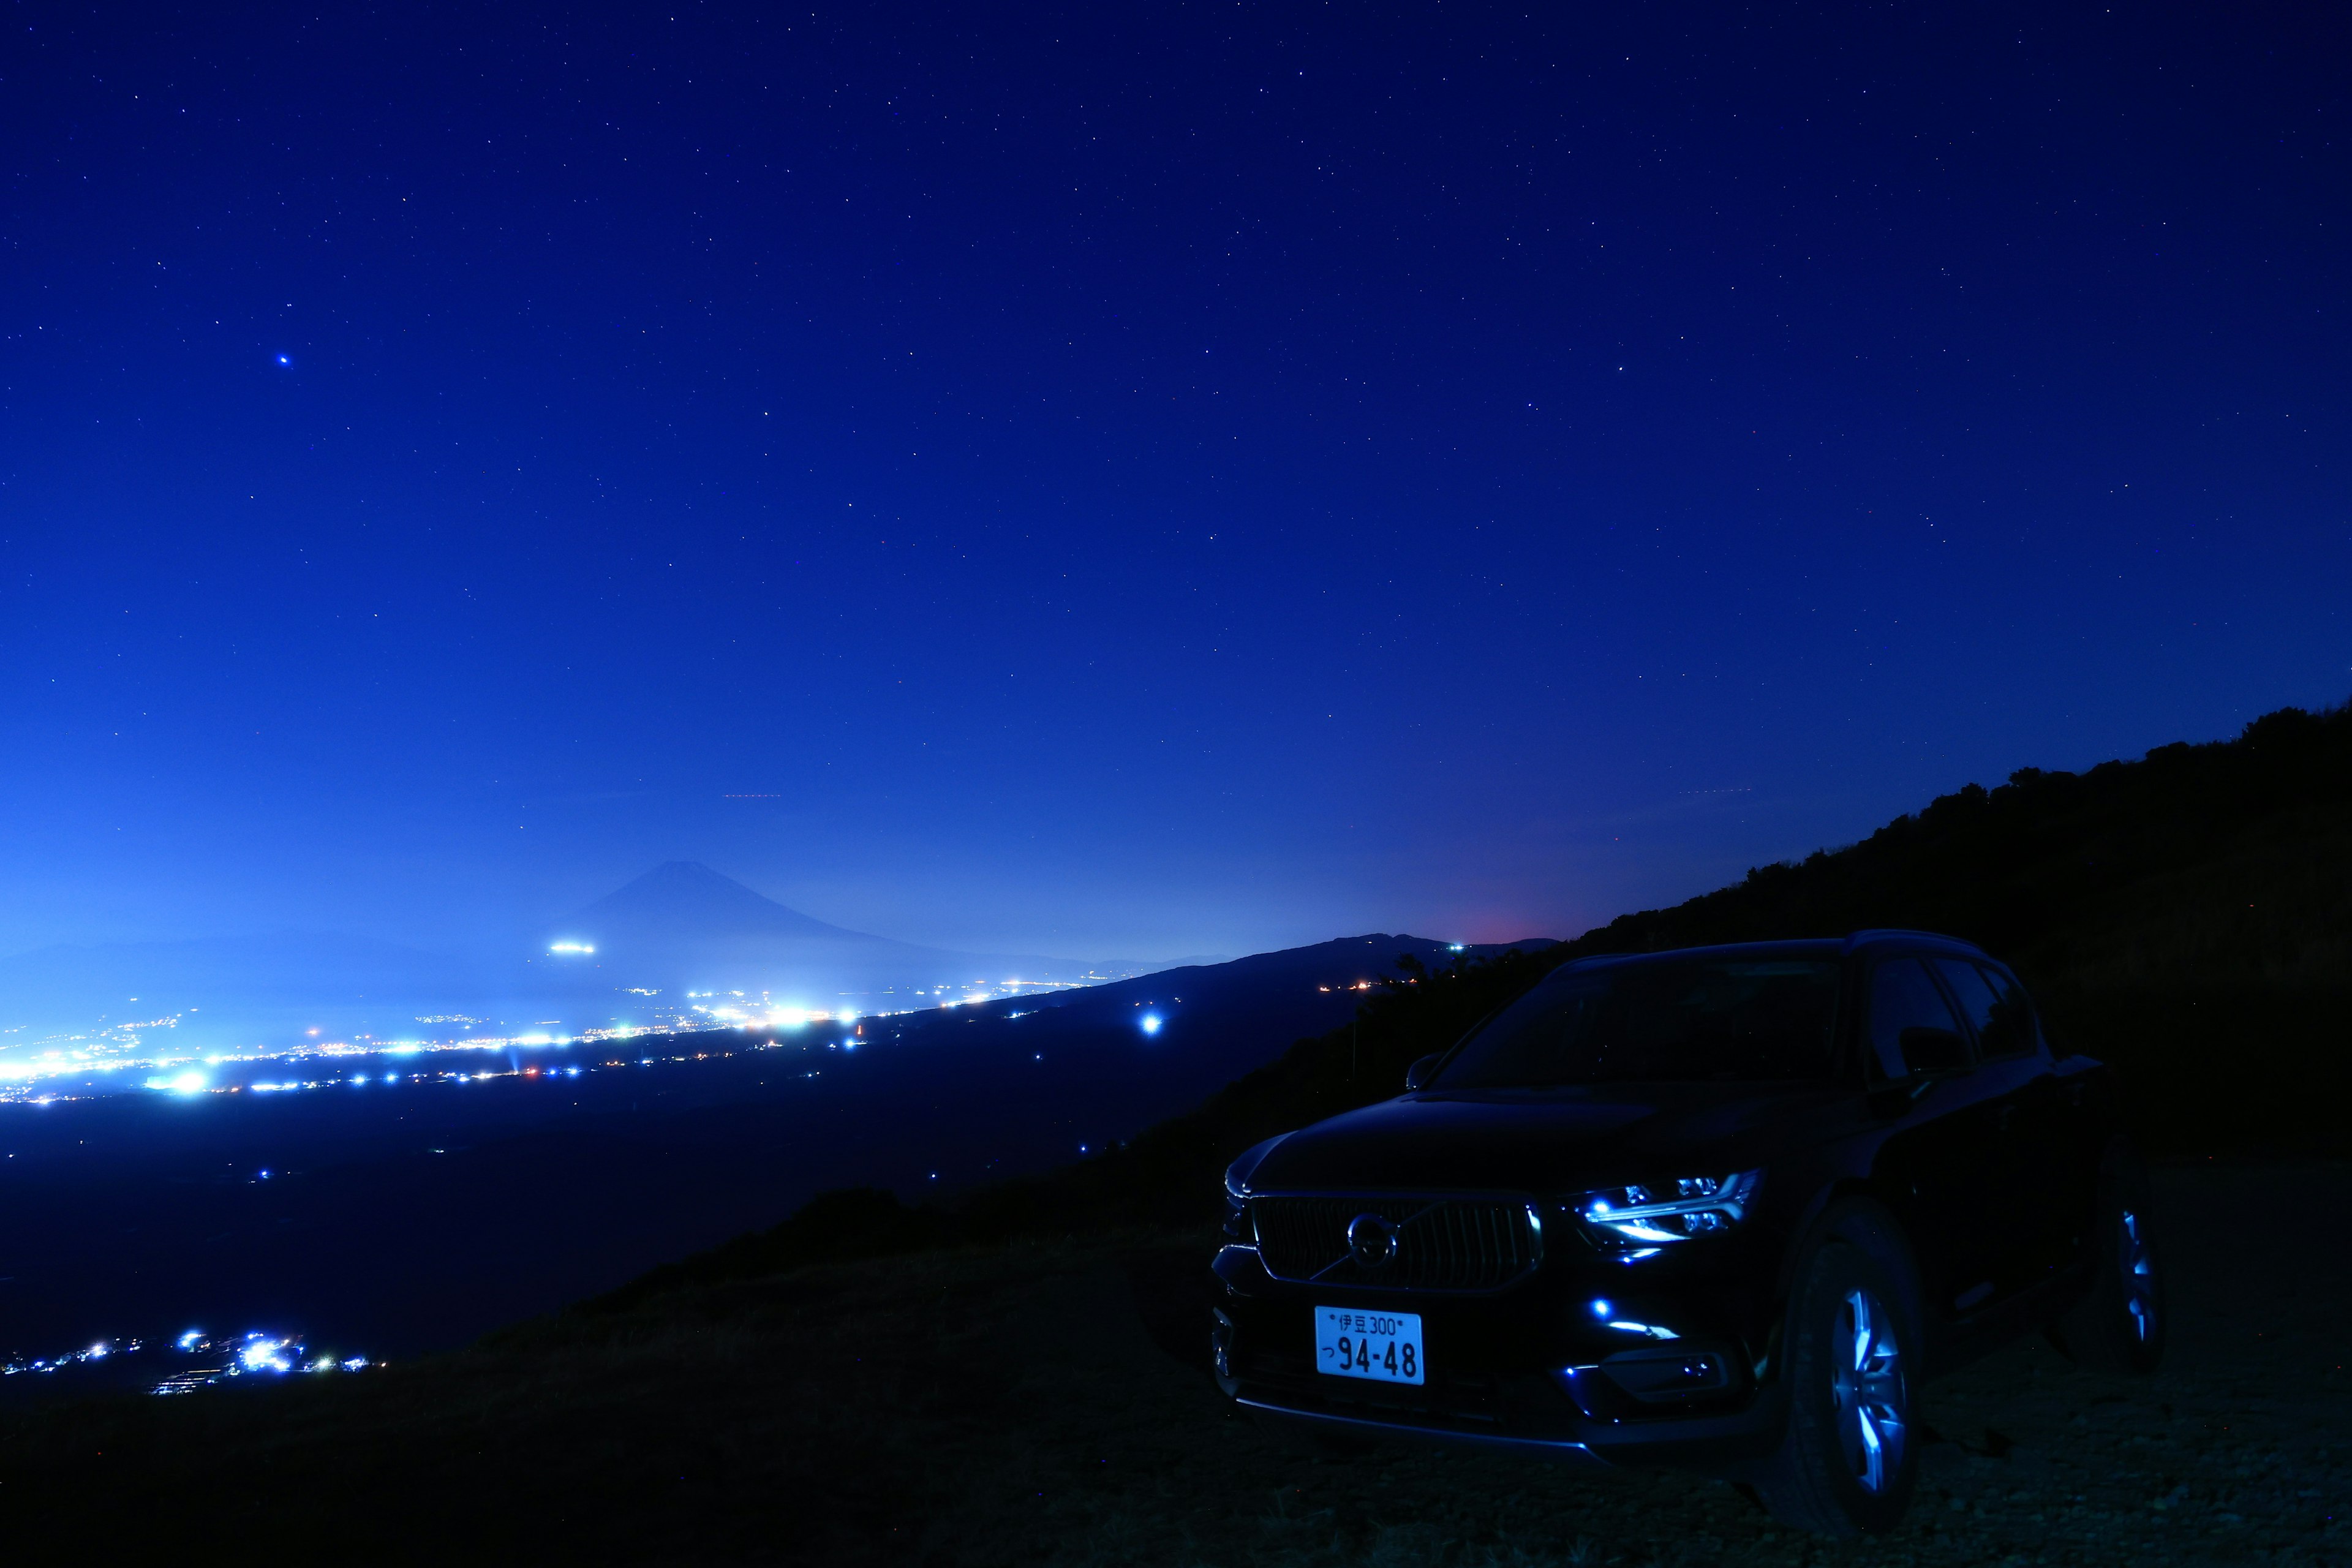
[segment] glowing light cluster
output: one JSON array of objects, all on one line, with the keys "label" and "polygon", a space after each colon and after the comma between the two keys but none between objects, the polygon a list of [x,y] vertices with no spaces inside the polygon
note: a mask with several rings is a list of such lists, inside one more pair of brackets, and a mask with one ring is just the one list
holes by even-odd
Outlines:
[{"label": "glowing light cluster", "polygon": [[132,1339],[99,1341],[88,1346],[56,1356],[27,1361],[11,1360],[0,1364],[0,1377],[28,1373],[53,1373],[77,1364],[100,1361],[111,1355],[135,1352],[142,1348],[143,1341]]},{"label": "glowing light cluster", "polygon": [[[1127,976],[1091,973],[1079,981],[1036,981],[1017,977],[890,992],[899,1006],[821,1006],[761,991],[684,992],[677,1003],[655,1003],[650,1017],[565,1032],[551,1019],[512,1033],[489,1033],[489,1020],[456,1012],[415,1016],[415,1022],[440,1037],[382,1037],[362,1032],[342,1038],[327,1037],[325,1026],[307,1027],[295,1045],[165,1054],[151,1049],[162,1036],[143,1039],[139,1031],[170,1030],[182,1021],[177,1016],[112,1026],[91,1034],[58,1037],[0,1048],[0,1102],[46,1105],[137,1089],[180,1096],[291,1093],[380,1081],[370,1071],[321,1072],[306,1065],[345,1058],[411,1058],[425,1053],[535,1051],[667,1036],[705,1034],[718,1026],[745,1032],[800,1031],[817,1026],[850,1026],[931,1006],[953,1007],[1102,983]],[[495,1068],[460,1073],[449,1070],[382,1074],[380,1082],[466,1082],[516,1075]],[[551,946],[593,952],[593,943],[569,941]],[[662,994],[653,988],[629,987],[628,994],[649,1000]],[[443,1035],[452,1026],[486,1032]],[[133,1069],[145,1069],[141,1077],[116,1078]],[[268,1077],[247,1078],[257,1068]]]},{"label": "glowing light cluster", "polygon": [[239,1336],[209,1338],[201,1331],[189,1331],[173,1342],[175,1349],[204,1363],[166,1378],[151,1391],[159,1395],[187,1394],[224,1379],[248,1376],[283,1376],[298,1372],[305,1373],[356,1373],[386,1364],[362,1354],[312,1353],[300,1337],[253,1331]]}]

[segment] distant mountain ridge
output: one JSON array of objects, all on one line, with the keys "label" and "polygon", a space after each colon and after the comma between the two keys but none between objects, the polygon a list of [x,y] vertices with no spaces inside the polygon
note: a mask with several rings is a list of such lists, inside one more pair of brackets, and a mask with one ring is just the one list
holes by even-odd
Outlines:
[{"label": "distant mountain ridge", "polygon": [[565,925],[565,935],[581,933],[607,938],[672,941],[683,938],[765,936],[902,945],[888,939],[838,927],[794,910],[697,861],[677,860],[663,863],[581,910]]},{"label": "distant mountain ridge", "polygon": [[688,993],[732,993],[749,1003],[824,1011],[898,1011],[1013,980],[1080,986],[1150,972],[1160,963],[948,951],[840,927],[792,909],[697,861],[663,863],[547,928],[540,941],[437,952],[362,936],[303,930],[167,941],[53,946],[0,958],[0,1056],[74,1042],[120,1051],[125,1025],[157,1027],[173,1050],[278,1048],[312,1040],[441,1038],[663,1022],[686,1012]]},{"label": "distant mountain ridge", "polygon": [[[874,995],[998,984],[1009,979],[1075,984],[1107,978],[1096,961],[1044,955],[959,952],[848,930],[795,910],[697,861],[666,862],[576,913],[549,938],[557,973],[594,972],[627,984],[806,993],[803,999],[818,1005],[845,994]],[[580,942],[596,949],[593,959],[553,953],[556,942]]]},{"label": "distant mountain ridge", "polygon": [[1063,969],[1074,967],[1129,974],[1163,968],[1226,963],[1230,954],[1194,954],[1163,960],[1089,959],[961,952],[842,928],[784,905],[698,861],[667,861],[574,913],[550,940],[601,937],[657,944],[690,938],[740,941],[764,938],[865,944],[909,953],[940,954]]}]

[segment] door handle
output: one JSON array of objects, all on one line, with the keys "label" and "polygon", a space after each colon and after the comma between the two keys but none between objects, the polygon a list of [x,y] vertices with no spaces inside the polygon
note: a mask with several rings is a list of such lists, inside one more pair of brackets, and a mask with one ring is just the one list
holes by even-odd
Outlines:
[{"label": "door handle", "polygon": [[2018,1108],[2012,1103],[2002,1107],[1997,1117],[1997,1131],[2005,1137],[2011,1132],[2017,1112]]}]

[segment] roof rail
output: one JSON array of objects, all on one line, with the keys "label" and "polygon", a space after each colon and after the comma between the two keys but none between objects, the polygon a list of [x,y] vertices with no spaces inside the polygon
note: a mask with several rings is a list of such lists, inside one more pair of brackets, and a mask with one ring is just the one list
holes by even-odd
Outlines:
[{"label": "roof rail", "polygon": [[1965,950],[1984,956],[1984,950],[1976,943],[1944,933],[1906,928],[1867,928],[1852,931],[1844,938],[1844,947],[1850,952],[1858,947],[1887,940],[1922,940]]}]

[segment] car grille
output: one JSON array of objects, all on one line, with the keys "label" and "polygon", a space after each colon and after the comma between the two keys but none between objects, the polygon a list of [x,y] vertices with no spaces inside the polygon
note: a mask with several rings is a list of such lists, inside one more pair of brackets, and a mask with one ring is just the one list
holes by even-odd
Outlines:
[{"label": "car grille", "polygon": [[[1523,1199],[1475,1197],[1412,1198],[1272,1194],[1252,1199],[1251,1209],[1260,1256],[1268,1271],[1280,1279],[1405,1290],[1475,1291],[1497,1289],[1533,1270],[1541,1257],[1541,1236],[1531,1205]],[[1395,1254],[1384,1264],[1367,1268],[1351,1254],[1347,1235],[1352,1221],[1366,1214],[1378,1214],[1394,1226]]]}]

